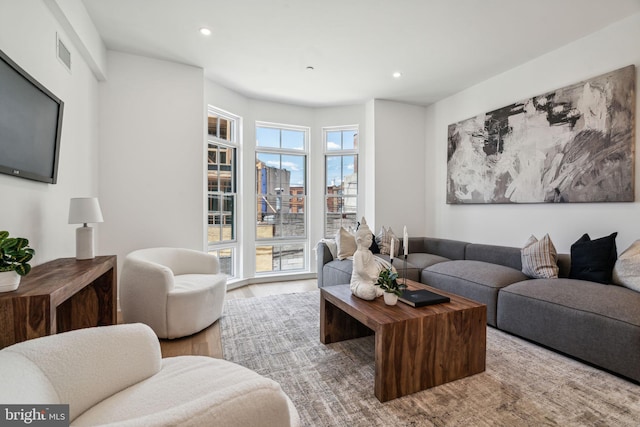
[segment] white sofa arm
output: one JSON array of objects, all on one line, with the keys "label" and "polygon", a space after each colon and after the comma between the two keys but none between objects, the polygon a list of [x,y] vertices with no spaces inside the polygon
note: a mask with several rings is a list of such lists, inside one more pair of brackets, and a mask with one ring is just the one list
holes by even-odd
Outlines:
[{"label": "white sofa arm", "polygon": [[[120,279],[119,293],[123,319],[125,323],[138,322],[142,320],[160,334],[166,334],[167,328],[167,296],[174,288],[175,284],[173,272],[169,267],[134,256],[127,256],[124,262]],[[141,312],[145,314],[140,317]]]},{"label": "white sofa arm", "polygon": [[[32,362],[48,380],[58,396],[60,403],[69,403],[70,421],[97,403],[114,394],[159,372],[162,364],[160,346],[156,335],[148,326],[141,324],[131,324],[88,328],[25,341],[3,349],[0,353],[12,353]],[[17,386],[3,382],[3,389]]]}]

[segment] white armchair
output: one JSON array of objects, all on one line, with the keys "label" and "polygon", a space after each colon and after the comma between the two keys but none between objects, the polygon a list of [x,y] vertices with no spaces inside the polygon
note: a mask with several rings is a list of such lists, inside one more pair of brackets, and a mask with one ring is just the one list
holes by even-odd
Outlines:
[{"label": "white armchair", "polygon": [[134,251],[127,255],[124,262],[120,279],[120,304],[124,323],[142,322],[150,326],[160,338],[177,338],[193,334],[209,326],[221,316],[226,292],[226,275],[219,272],[219,262],[216,256],[195,250],[179,248],[150,248]]},{"label": "white armchair", "polygon": [[88,426],[117,425],[122,427],[181,426],[298,426],[300,422],[297,411],[278,383],[239,365],[224,360],[201,356],[182,356],[162,359],[158,339],[148,326],[140,324],[88,328],[25,341],[0,350],[0,403],[5,404],[38,405],[43,404],[69,404],[69,420],[71,426]]}]

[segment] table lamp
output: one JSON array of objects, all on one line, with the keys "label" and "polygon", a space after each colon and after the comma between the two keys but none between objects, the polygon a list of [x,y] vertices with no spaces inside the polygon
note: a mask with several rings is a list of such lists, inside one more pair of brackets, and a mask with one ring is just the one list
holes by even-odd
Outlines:
[{"label": "table lamp", "polygon": [[97,198],[72,198],[70,202],[69,219],[68,224],[84,224],[76,229],[76,259],[80,260],[91,259],[95,258],[94,251],[93,227],[87,226],[88,223],[98,223],[103,222],[103,218]]}]

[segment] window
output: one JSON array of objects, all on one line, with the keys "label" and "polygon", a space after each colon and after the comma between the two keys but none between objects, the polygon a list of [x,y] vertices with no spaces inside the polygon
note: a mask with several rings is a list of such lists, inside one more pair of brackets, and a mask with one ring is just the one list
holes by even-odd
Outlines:
[{"label": "window", "polygon": [[237,138],[240,118],[213,107],[209,106],[208,113],[208,134],[207,143],[208,147],[207,168],[208,188],[207,192],[208,210],[208,225],[207,229],[208,251],[218,256],[222,272],[232,277],[236,277],[235,255],[237,251],[237,240],[236,236],[237,222],[237,192],[238,162],[237,155],[239,142]]},{"label": "window", "polygon": [[306,269],[307,227],[306,209],[307,195],[307,164],[308,128],[294,126],[265,123],[256,123],[256,273],[265,273],[300,270]]},{"label": "window", "polygon": [[325,151],[325,208],[324,235],[328,238],[335,236],[340,227],[344,227],[348,230],[355,230],[357,222],[358,176],[358,127],[350,126],[351,127],[327,128],[323,129]]}]

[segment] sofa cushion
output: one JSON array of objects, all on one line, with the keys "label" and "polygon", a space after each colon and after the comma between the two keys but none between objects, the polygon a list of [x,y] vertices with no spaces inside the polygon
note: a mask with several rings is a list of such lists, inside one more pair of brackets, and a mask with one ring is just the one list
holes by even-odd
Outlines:
[{"label": "sofa cushion", "polygon": [[612,279],[613,283],[619,285],[627,287],[637,292],[640,292],[640,240],[637,240],[620,255],[614,266]]},{"label": "sofa cushion", "polygon": [[437,263],[423,270],[421,276],[421,282],[479,302],[487,305],[487,323],[496,326],[496,311],[498,291],[502,288],[510,284],[529,279],[520,270],[504,266],[480,261],[458,260]]},{"label": "sofa cushion", "polygon": [[417,268],[421,271],[425,268],[430,266],[441,262],[450,261],[450,259],[442,256],[436,255],[429,253],[409,253],[407,256],[407,262]]},{"label": "sofa cushion", "polygon": [[506,287],[499,291],[497,326],[504,330],[637,380],[640,380],[640,366],[637,362],[640,346],[640,293],[619,286],[605,286],[589,281],[560,278],[558,279],[533,279]]},{"label": "sofa cushion", "polygon": [[522,271],[528,276],[534,278],[557,278],[559,270],[557,263],[557,252],[548,234],[546,234],[540,241],[533,235],[528,239],[521,251]]},{"label": "sofa cushion", "polygon": [[571,246],[571,267],[569,278],[578,279],[607,284],[612,283],[612,273],[617,257],[617,252],[615,240],[617,232],[608,236],[593,240],[586,233]]}]

